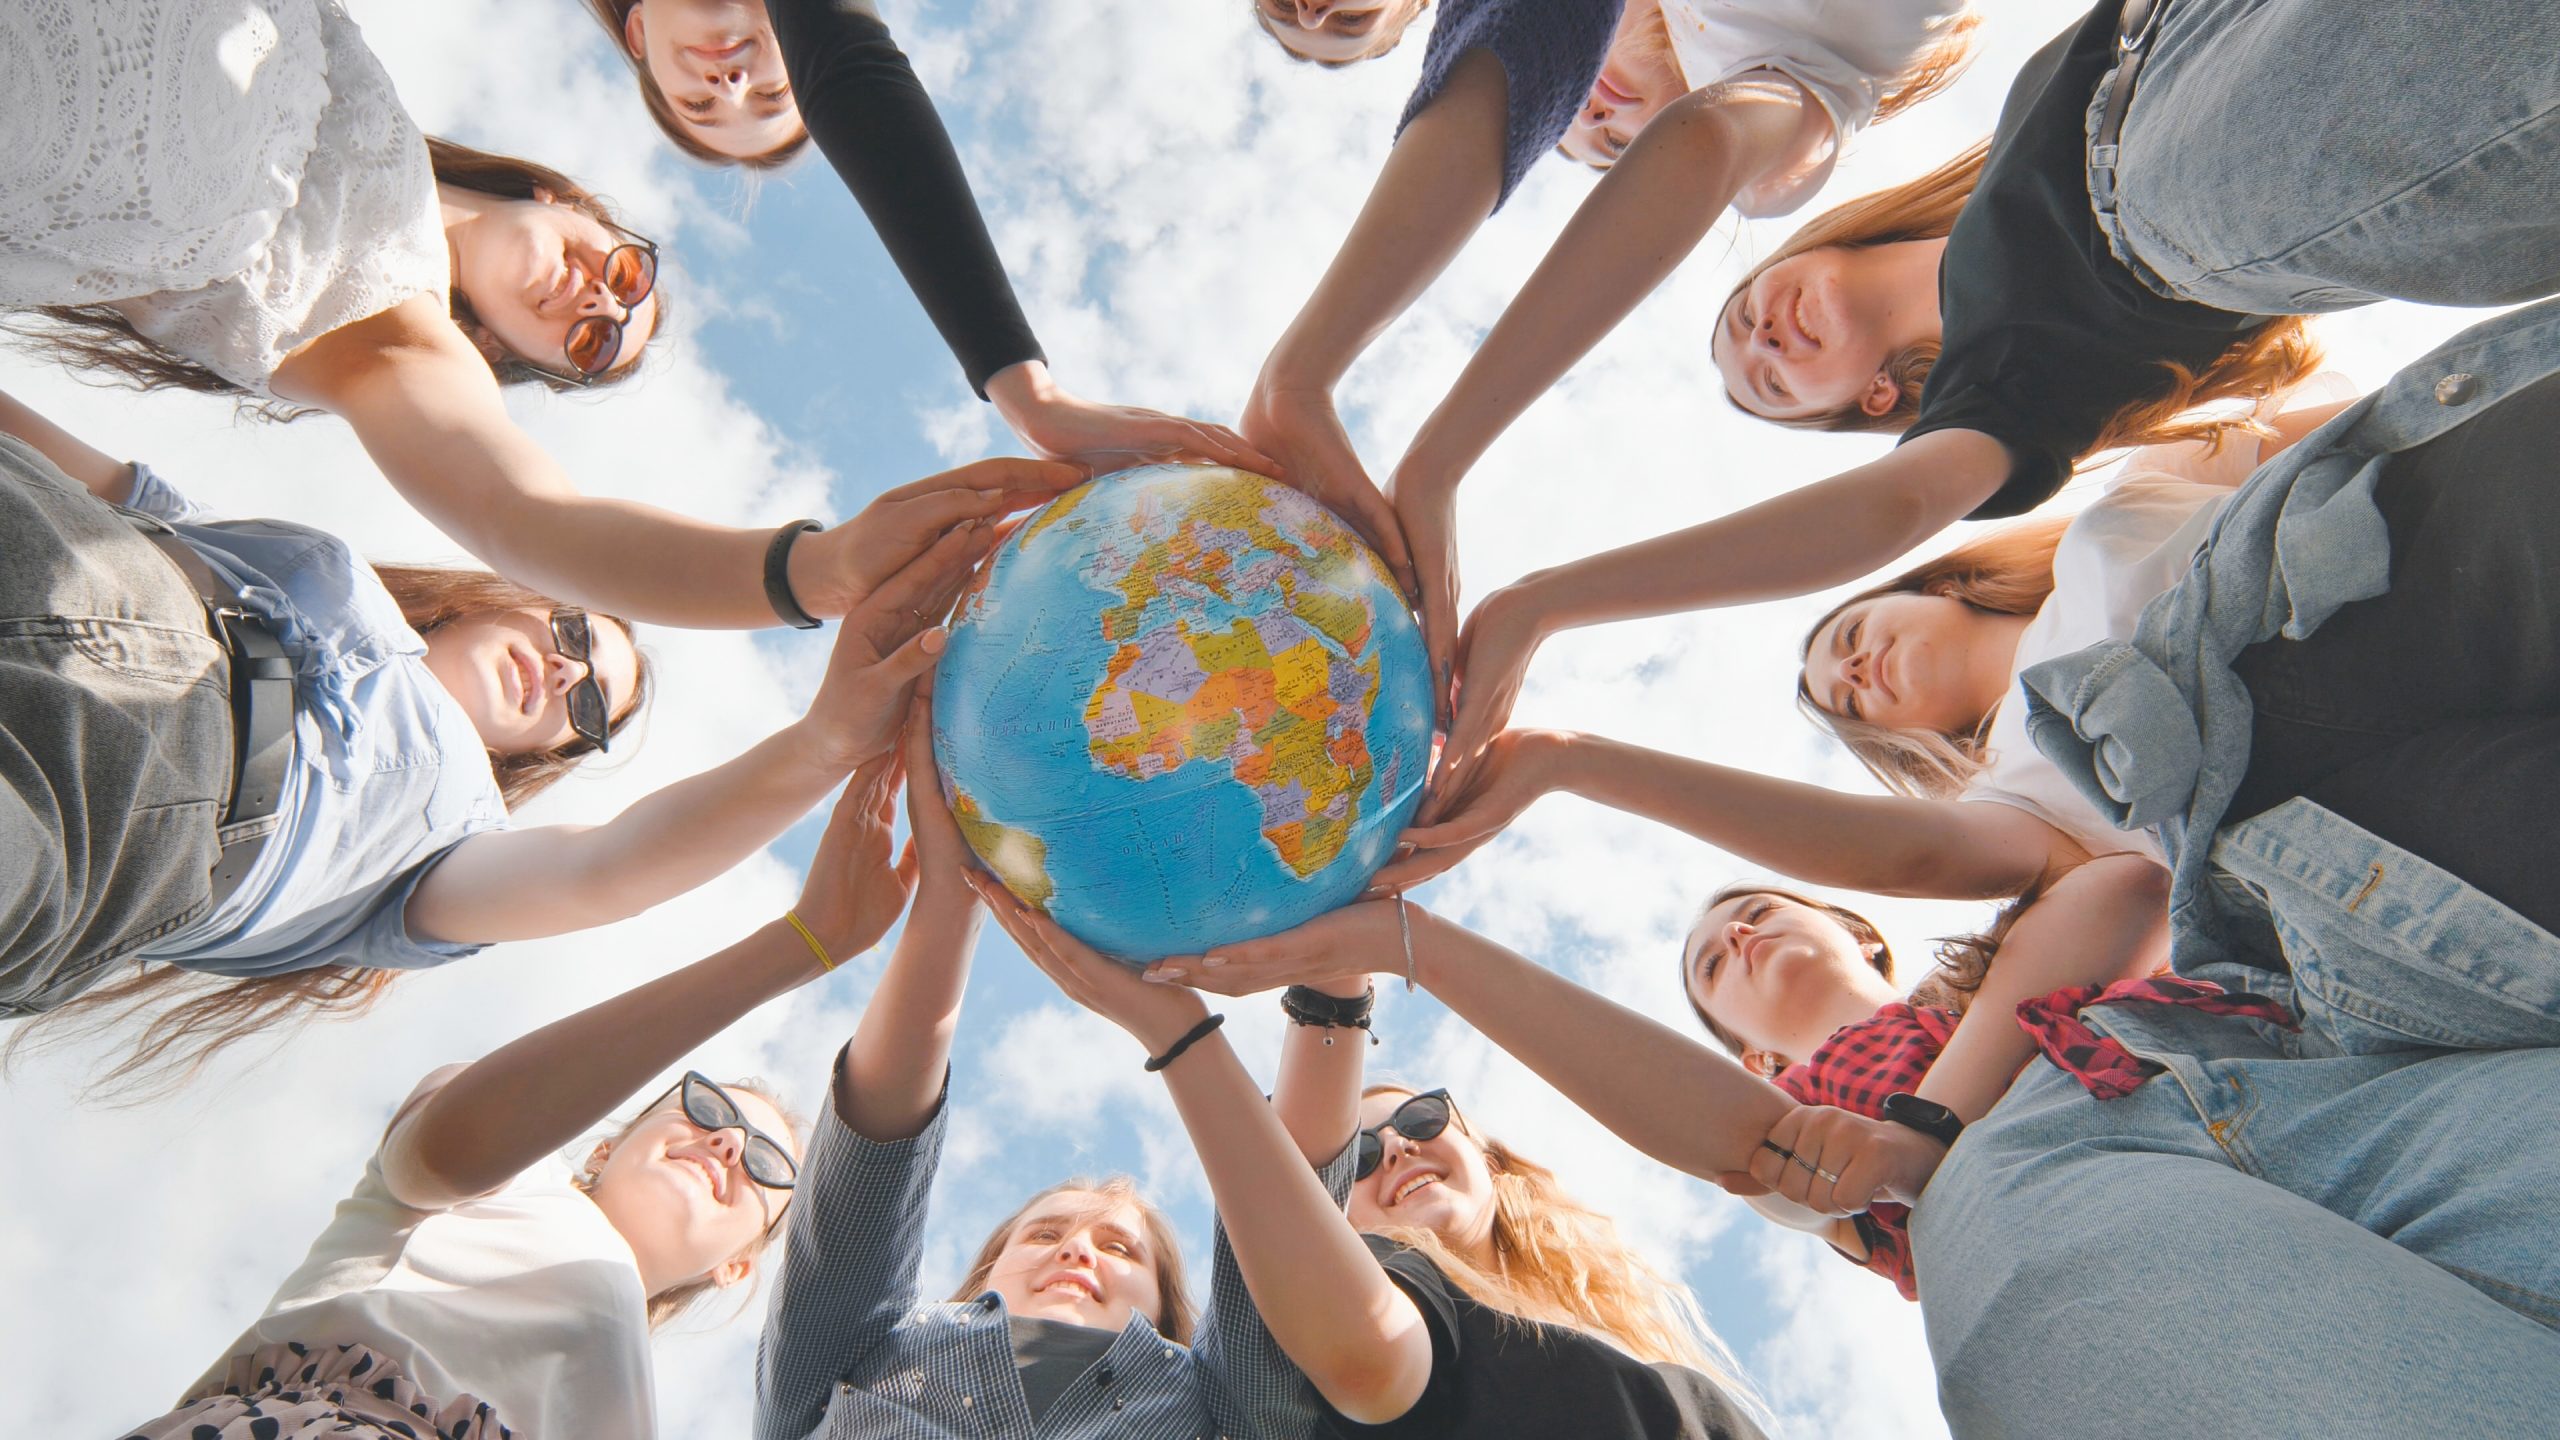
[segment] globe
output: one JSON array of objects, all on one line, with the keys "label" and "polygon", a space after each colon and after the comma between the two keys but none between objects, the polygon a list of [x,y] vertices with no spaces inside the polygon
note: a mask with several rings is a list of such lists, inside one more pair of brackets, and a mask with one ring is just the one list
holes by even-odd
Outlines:
[{"label": "globe", "polygon": [[973,851],[1014,894],[1105,954],[1135,963],[1289,928],[1358,896],[1412,816],[1426,777],[1433,717],[1427,663],[1416,625],[1382,563],[1348,527],[1307,496],[1267,478],[1228,468],[1152,464],[1103,477],[1058,497],[1022,522],[960,599],[933,685],[934,746],[946,797]]}]

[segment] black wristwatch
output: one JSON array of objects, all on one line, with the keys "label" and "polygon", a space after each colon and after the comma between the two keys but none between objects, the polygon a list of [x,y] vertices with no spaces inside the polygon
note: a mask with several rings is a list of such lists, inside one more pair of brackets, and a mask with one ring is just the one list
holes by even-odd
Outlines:
[{"label": "black wristwatch", "polygon": [[1965,1122],[1947,1107],[1921,1098],[1910,1092],[1896,1092],[1885,1099],[1882,1108],[1883,1119],[1926,1134],[1951,1148],[1963,1131]]}]

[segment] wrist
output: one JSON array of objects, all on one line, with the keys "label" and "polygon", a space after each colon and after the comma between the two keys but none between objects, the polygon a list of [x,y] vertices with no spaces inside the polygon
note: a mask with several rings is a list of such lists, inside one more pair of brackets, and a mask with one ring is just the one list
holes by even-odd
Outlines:
[{"label": "wrist", "polygon": [[987,396],[1006,423],[1019,431],[1023,428],[1020,422],[1055,400],[1061,393],[1044,362],[1038,359],[1028,359],[1007,367],[988,379],[985,388]]},{"label": "wrist", "polygon": [[1129,1023],[1125,1027],[1145,1049],[1150,1059],[1163,1055],[1208,1019],[1210,1012],[1205,999],[1193,994],[1182,1007],[1166,1006],[1160,1012]]},{"label": "wrist", "polygon": [[846,579],[846,566],[839,562],[839,552],[851,536],[846,523],[812,533],[802,533],[791,545],[783,571],[792,597],[808,615],[821,619],[840,619],[851,607],[851,596]]}]

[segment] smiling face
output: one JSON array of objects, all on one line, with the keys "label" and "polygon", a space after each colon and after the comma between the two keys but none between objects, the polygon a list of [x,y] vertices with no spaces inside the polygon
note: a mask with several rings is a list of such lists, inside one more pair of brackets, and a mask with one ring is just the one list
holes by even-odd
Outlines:
[{"label": "smiling face", "polygon": [[1819,708],[1833,715],[1899,730],[1925,730],[1948,735],[1970,734],[1997,702],[2005,686],[1996,681],[1983,693],[1984,646],[1992,637],[1984,612],[1962,601],[1939,595],[1896,593],[1851,603],[1812,633],[1803,673],[1805,691]]},{"label": "smiling face", "polygon": [[1598,169],[1608,169],[1663,107],[1687,93],[1690,88],[1669,46],[1655,0],[1630,0],[1623,10],[1601,70],[1558,147],[1565,156]]},{"label": "smiling face", "polygon": [[[1454,1115],[1449,1124],[1429,1140],[1416,1142],[1389,1127],[1378,1134],[1383,1151],[1377,1168],[1352,1186],[1347,1214],[1356,1229],[1369,1231],[1398,1225],[1429,1229],[1460,1255],[1490,1255],[1495,1214],[1494,1177],[1483,1148]],[[1383,1125],[1414,1092],[1388,1089],[1363,1097],[1358,1122],[1363,1129]]]},{"label": "smiling face", "polygon": [[[742,1161],[745,1138],[735,1129],[704,1131],[684,1116],[678,1098],[671,1094],[613,1141],[598,1146],[589,1163],[596,1179],[588,1194],[629,1244],[653,1291],[708,1275],[724,1286],[744,1278],[752,1263],[742,1258],[781,1214],[790,1192],[766,1189],[747,1178]],[[794,1131],[772,1103],[744,1088],[729,1088],[743,1119],[788,1144]]]},{"label": "smiling face", "polygon": [[[426,666],[468,714],[485,745],[501,754],[529,754],[557,749],[574,739],[568,711],[568,691],[589,674],[589,666],[559,653],[545,608],[475,611],[426,632]],[[593,672],[603,691],[608,715],[618,722],[629,710],[638,685],[638,655],[628,630],[604,617],[589,615]]]},{"label": "smiling face", "polygon": [[1754,1050],[1782,1051],[1790,1020],[1827,1009],[1845,991],[1855,991],[1874,975],[1875,947],[1863,943],[1841,922],[1825,912],[1767,892],[1746,891],[1713,904],[1689,934],[1683,959],[1684,985],[1693,1003]]},{"label": "smiling face", "polygon": [[601,314],[623,321],[624,335],[611,371],[619,371],[637,362],[654,330],[658,309],[655,291],[627,310],[603,283],[606,258],[627,239],[573,206],[552,202],[547,198],[494,202],[474,223],[453,230],[454,284],[489,337],[508,353],[551,371],[573,372],[566,350],[568,331],[582,317]]},{"label": "smiling face", "polygon": [[1806,419],[1853,408],[1874,416],[1890,413],[1900,393],[1886,366],[1911,338],[1896,333],[1917,298],[1934,320],[1934,296],[1912,297],[1885,281],[1883,267],[1862,263],[1860,251],[1825,246],[1771,264],[1726,303],[1711,338],[1711,354],[1732,399],[1744,410],[1771,419]]},{"label": "smiling face", "polygon": [[1373,57],[1391,48],[1426,6],[1427,0],[1254,0],[1260,24],[1285,48],[1304,59],[1329,64],[1341,64]]},{"label": "smiling face", "polygon": [[1158,1233],[1135,1196],[1064,1187],[1041,1196],[1007,1229],[978,1288],[1000,1294],[1010,1314],[1116,1331],[1125,1327],[1134,1312],[1164,1330],[1165,1295]]},{"label": "smiling face", "polygon": [[760,157],[801,137],[803,124],[763,0],[640,0],[626,16],[624,38],[628,51],[644,65],[686,132],[716,153],[733,157]]}]

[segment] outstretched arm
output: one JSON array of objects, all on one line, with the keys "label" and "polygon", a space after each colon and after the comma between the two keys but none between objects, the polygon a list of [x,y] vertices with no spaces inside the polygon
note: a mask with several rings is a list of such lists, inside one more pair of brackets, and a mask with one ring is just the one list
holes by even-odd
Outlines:
[{"label": "outstretched arm", "polygon": [[891,750],[913,683],[937,662],[944,632],[917,628],[923,616],[943,614],[972,566],[995,541],[994,527],[953,531],[848,619],[840,631],[828,672],[807,715],[723,765],[665,787],[600,826],[560,825],[479,833],[461,842],[421,880],[408,903],[406,920],[412,935],[443,941],[489,943],[586,929],[628,917],[716,877],[781,834],[856,765]]},{"label": "outstretched arm", "polygon": [[1828,116],[1791,81],[1774,76],[1708,87],[1677,100],[1650,121],[1585,202],[1418,432],[1395,473],[1390,490],[1421,580],[1424,632],[1436,673],[1446,673],[1455,648],[1459,590],[1454,541],[1454,496],[1460,481],[1498,436],[1684,261],[1746,185],[1830,139]]},{"label": "outstretched arm", "polygon": [[1587,735],[1551,731],[1506,730],[1452,778],[1439,820],[1404,833],[1416,852],[1387,866],[1372,880],[1372,893],[1409,888],[1456,865],[1548,792],[1565,791],[1681,830],[1750,862],[1809,883],[1887,894],[1966,899],[2015,894],[2085,858],[2076,843],[2037,817],[2003,804],[1846,793]]},{"label": "outstretched arm", "polygon": [[1441,95],[1404,129],[1332,264],[1263,364],[1239,427],[1247,439],[1288,467],[1289,480],[1349,519],[1382,552],[1401,579],[1411,584],[1411,567],[1392,512],[1355,455],[1334,408],[1333,390],[1366,347],[1429,287],[1493,210],[1500,194],[1507,114],[1504,70],[1490,51],[1477,49],[1458,60]]},{"label": "outstretched arm", "polygon": [[[328,409],[346,419],[386,477],[413,506],[494,570],[558,598],[638,620],[693,628],[756,628],[779,623],[764,590],[764,555],[773,531],[715,525],[635,502],[581,494],[558,464],[508,417],[489,367],[430,296],[417,296],[302,347],[277,370],[273,388],[284,398]],[[1012,460],[980,462],[892,492],[853,520],[799,541],[790,555],[790,585],[801,607],[821,619],[842,616],[948,527],[1041,503],[1082,476],[1061,466]]]},{"label": "outstretched arm", "polygon": [[2002,444],[1979,432],[1946,429],[1918,437],[1872,462],[1709,522],[1533,574],[1488,596],[1470,617],[1459,641],[1457,717],[1441,756],[1445,767],[1471,758],[1506,723],[1535,648],[1550,634],[1587,625],[1785,598],[1848,582],[1895,560],[1972,511],[2005,483],[2011,465]]},{"label": "outstretched arm", "polygon": [[[1403,1414],[1421,1397],[1433,1363],[1429,1336],[1419,1312],[1372,1257],[1221,1033],[1213,1033],[1191,1047],[1162,1072],[1211,1186],[1232,1252],[1269,1334],[1333,1407],[1352,1420],[1376,1424]],[[1150,1055],[1161,1055],[1207,1014],[1199,994],[1177,986],[1148,986],[1126,967],[1102,957],[998,887],[980,879],[978,887],[1001,925],[1070,998],[1126,1029]]]},{"label": "outstretched arm", "polygon": [[[384,1148],[384,1175],[394,1194],[417,1208],[435,1209],[496,1189],[528,1167],[573,1142],[643,1084],[758,1005],[822,973],[805,941],[780,918],[717,954],[532,1032],[461,1069],[395,1120]],[[838,960],[870,947],[896,917],[906,898],[905,882],[890,863],[897,766],[885,756],[859,773],[840,801],[817,852],[796,912]]]}]

